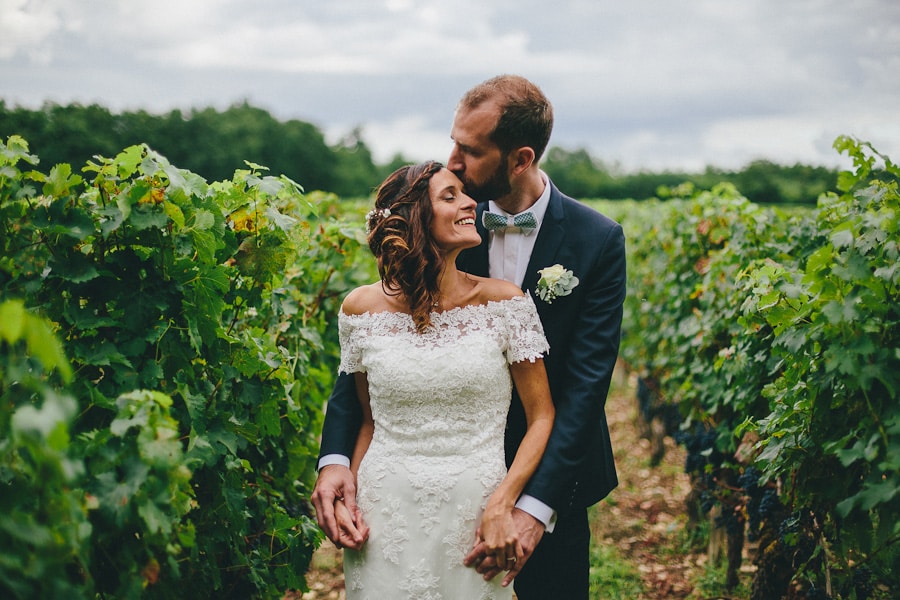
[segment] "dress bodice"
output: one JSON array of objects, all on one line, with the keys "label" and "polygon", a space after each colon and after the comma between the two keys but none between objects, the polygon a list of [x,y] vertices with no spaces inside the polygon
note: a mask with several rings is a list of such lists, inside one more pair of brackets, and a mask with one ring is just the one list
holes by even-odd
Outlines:
[{"label": "dress bodice", "polygon": [[384,443],[403,445],[406,451],[422,456],[458,455],[462,440],[471,449],[481,448],[486,441],[496,442],[498,429],[502,433],[511,395],[508,363],[539,358],[548,347],[530,295],[506,300],[462,307],[431,315],[432,325],[425,333],[417,333],[410,314],[393,312],[367,313],[349,316],[341,313],[339,323],[342,351],[341,372],[366,372],[370,393],[370,403],[377,430]]}]

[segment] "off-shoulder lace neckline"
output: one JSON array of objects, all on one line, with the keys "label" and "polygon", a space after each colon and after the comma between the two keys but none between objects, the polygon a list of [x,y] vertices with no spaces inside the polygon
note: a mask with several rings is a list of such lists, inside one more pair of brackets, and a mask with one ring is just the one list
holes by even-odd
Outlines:
[{"label": "off-shoulder lace neckline", "polygon": [[[431,311],[429,316],[440,318],[454,316],[458,313],[472,309],[488,309],[493,305],[500,306],[506,303],[519,302],[530,299],[530,295],[527,293],[521,296],[515,296],[498,300],[488,300],[482,303],[469,304],[455,307],[442,311]],[[390,315],[412,318],[411,314],[407,312],[386,310],[380,311],[365,311],[361,313],[351,314],[344,313],[342,309],[340,312],[341,316],[348,318],[379,317]]]}]

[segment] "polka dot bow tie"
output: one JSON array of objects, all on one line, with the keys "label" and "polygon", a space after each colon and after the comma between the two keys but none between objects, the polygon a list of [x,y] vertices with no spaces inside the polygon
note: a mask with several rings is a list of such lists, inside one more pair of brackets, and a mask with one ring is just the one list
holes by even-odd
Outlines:
[{"label": "polka dot bow tie", "polygon": [[490,231],[500,232],[504,232],[511,228],[516,228],[526,235],[531,233],[537,226],[537,221],[535,215],[531,212],[524,212],[514,216],[508,216],[490,212],[484,211],[482,217],[482,222],[485,228]]}]

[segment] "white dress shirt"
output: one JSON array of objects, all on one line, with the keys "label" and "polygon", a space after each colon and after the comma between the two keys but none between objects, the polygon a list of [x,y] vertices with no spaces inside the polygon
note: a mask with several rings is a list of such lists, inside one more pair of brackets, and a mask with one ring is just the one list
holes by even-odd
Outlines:
[{"label": "white dress shirt", "polygon": [[[540,172],[545,186],[541,195],[534,204],[523,212],[533,212],[537,222],[537,228],[526,233],[514,228],[509,229],[504,232],[492,231],[488,232],[489,253],[489,273],[492,278],[503,279],[515,283],[521,287],[541,225],[549,204],[550,190],[547,174]],[[536,498],[523,494],[516,503],[516,507],[528,513],[543,523],[548,533],[553,531],[556,517],[554,510]],[[506,216],[515,216],[498,207],[493,201],[489,201],[488,210]]]},{"label": "white dress shirt", "polygon": [[[489,245],[489,273],[492,278],[502,279],[522,285],[533,248],[549,203],[550,187],[547,183],[547,176],[541,172],[545,184],[544,191],[534,204],[524,212],[532,212],[537,220],[537,228],[526,233],[513,228],[503,232],[490,231],[488,235]],[[493,201],[489,201],[487,210],[506,216],[513,216],[497,206]]]}]

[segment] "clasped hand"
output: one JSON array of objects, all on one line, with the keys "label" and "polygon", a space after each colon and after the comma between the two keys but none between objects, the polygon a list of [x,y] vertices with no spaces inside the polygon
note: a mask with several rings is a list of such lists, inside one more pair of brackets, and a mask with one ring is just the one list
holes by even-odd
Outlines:
[{"label": "clasped hand", "polygon": [[544,525],[532,516],[517,508],[510,511],[491,513],[489,506],[476,533],[475,545],[463,561],[466,566],[475,568],[478,573],[482,574],[485,580],[491,580],[503,571],[507,571],[501,585],[506,588],[516,577],[530,557],[545,531]]},{"label": "clasped hand", "polygon": [[356,503],[356,489],[355,478],[349,468],[339,465],[328,465],[320,470],[312,498],[316,511],[317,522],[331,541],[339,548],[361,549],[369,535],[369,529]]}]

